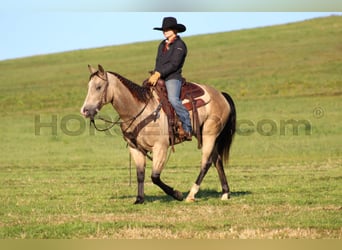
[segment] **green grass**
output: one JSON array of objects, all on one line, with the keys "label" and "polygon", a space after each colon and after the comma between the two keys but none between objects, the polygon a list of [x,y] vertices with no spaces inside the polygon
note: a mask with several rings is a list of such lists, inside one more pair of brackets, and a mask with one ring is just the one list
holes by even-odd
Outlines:
[{"label": "green grass", "polygon": [[[148,162],[145,187],[146,201],[142,206],[133,206],[137,190],[134,165],[132,171],[132,185],[130,186],[129,156],[125,143],[117,127],[109,134],[94,132],[78,113],[85,97],[88,79],[87,64],[102,64],[106,69],[118,72],[136,82],[141,82],[153,66],[157,42],[152,42],[69,52],[0,62],[0,108],[1,112],[0,177],[0,239],[23,238],[243,238],[342,238],[341,201],[341,154],[342,128],[341,124],[342,48],[342,16],[336,16],[285,25],[184,38],[190,50],[184,72],[188,80],[206,83],[231,94],[236,103],[239,126],[232,148],[230,161],[226,169],[232,192],[232,199],[226,202],[220,200],[220,186],[215,168],[210,170],[203,183],[195,203],[176,202],[150,182],[151,162]],[[176,146],[176,153],[172,154],[162,175],[163,180],[186,194],[199,173],[200,155],[195,141]],[[291,120],[308,122],[309,129],[299,125],[297,132],[288,124],[283,132],[281,123]],[[54,116],[57,121],[54,133],[50,127],[39,127],[40,122],[51,122]],[[115,113],[109,106],[100,112],[115,117]],[[79,131],[79,126],[84,126],[78,136],[67,135],[65,131]],[[275,126],[270,137],[261,133],[269,131],[270,122]],[[242,123],[246,120],[252,122],[250,127]],[[61,122],[68,117],[67,124]]]}]

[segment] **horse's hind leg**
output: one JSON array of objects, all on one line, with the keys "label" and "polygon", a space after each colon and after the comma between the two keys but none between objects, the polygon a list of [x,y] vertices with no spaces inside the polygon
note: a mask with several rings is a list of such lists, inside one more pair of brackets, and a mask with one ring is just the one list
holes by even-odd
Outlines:
[{"label": "horse's hind leg", "polygon": [[222,160],[222,156],[215,153],[213,157],[213,160],[218,173],[222,188],[222,195],[221,200],[226,200],[230,198],[230,190],[226,176],[224,170],[224,168]]},{"label": "horse's hind leg", "polygon": [[195,201],[195,196],[198,192],[200,187],[200,185],[208,171],[212,164],[212,162],[210,161],[208,161],[201,170],[200,173],[195,182],[190,190],[189,194],[187,196],[186,200],[187,202],[191,202]]},{"label": "horse's hind leg", "polygon": [[225,174],[223,165],[222,158],[217,152],[216,147],[209,156],[208,153],[203,153],[202,156],[202,165],[201,170],[199,174],[186,199],[187,202],[195,201],[195,195],[198,193],[200,185],[212,164],[213,162],[217,170],[222,188],[222,195],[221,199],[226,200],[230,198],[230,190],[227,179]]},{"label": "horse's hind leg", "polygon": [[212,155],[215,139],[216,137],[205,135],[203,135],[202,159],[202,160],[200,172],[188,195],[186,199],[187,202],[190,202],[195,201],[195,195],[198,193],[200,185],[212,164]]}]

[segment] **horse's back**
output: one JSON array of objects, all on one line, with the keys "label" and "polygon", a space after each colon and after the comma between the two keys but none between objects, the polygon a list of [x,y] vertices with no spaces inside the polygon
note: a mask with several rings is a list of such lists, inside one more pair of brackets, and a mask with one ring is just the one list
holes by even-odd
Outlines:
[{"label": "horse's back", "polygon": [[229,114],[230,110],[230,106],[226,99],[219,90],[209,85],[196,83],[192,83],[199,86],[204,90],[205,94],[204,93],[204,98],[208,100],[207,110],[209,114],[216,115],[218,114],[223,117],[227,117]]}]

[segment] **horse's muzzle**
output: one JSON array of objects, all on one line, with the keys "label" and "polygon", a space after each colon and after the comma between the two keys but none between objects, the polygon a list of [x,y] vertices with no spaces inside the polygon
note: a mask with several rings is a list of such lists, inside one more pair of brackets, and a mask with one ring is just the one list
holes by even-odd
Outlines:
[{"label": "horse's muzzle", "polygon": [[94,107],[90,106],[85,106],[81,108],[81,114],[86,118],[91,118],[89,119],[93,120],[96,114],[97,114],[99,110],[95,105]]}]

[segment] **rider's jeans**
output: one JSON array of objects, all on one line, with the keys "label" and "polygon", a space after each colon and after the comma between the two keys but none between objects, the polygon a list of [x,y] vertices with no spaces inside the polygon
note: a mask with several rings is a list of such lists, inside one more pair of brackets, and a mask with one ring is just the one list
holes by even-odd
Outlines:
[{"label": "rider's jeans", "polygon": [[182,123],[182,126],[186,133],[187,132],[191,132],[192,129],[191,124],[190,118],[188,110],[184,107],[180,99],[180,94],[182,82],[179,80],[175,79],[171,79],[166,81],[165,82],[168,94],[168,98],[170,102],[175,110],[176,113],[180,119]]}]

